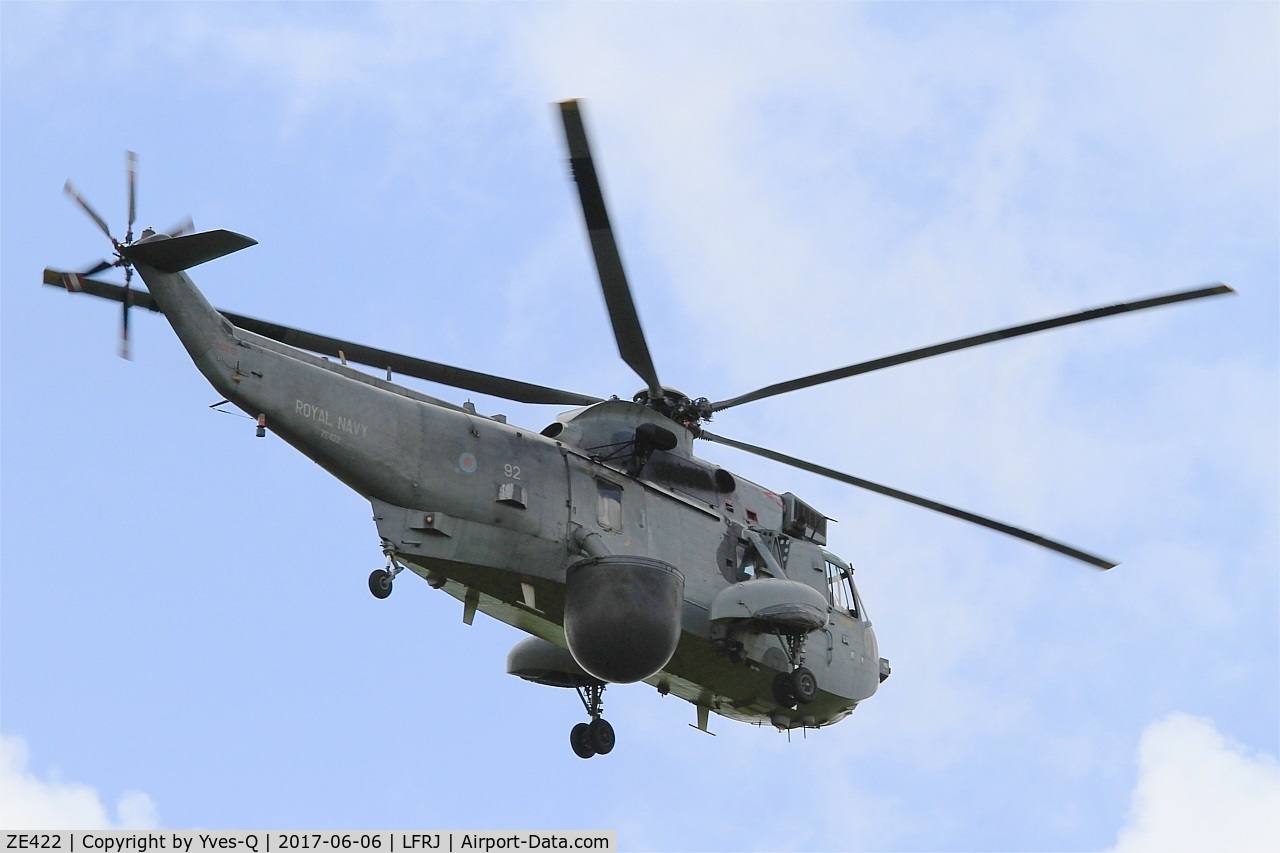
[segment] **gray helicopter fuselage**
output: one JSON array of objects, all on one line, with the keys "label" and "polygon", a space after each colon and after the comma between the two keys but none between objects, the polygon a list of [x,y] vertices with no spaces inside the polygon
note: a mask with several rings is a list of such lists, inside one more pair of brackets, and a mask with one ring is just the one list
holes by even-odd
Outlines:
[{"label": "gray helicopter fuselage", "polygon": [[[163,312],[204,377],[232,403],[259,420],[259,436],[269,429],[370,501],[387,566],[369,573],[369,592],[384,599],[405,567],[462,602],[463,622],[482,612],[531,634],[508,652],[506,672],[539,684],[577,689],[589,718],[570,731],[570,746],[581,759],[612,752],[616,734],[601,713],[605,685],[643,681],[697,705],[697,727],[706,731],[710,713],[787,729],[828,725],[846,716],[890,674],[846,563],[825,549],[827,518],[789,492],[779,495],[694,456],[695,436],[991,530],[1106,571],[1117,562],[1021,527],[703,428],[714,415],[737,406],[936,356],[1080,323],[1235,292],[1219,283],[1061,314],[777,382],[727,399],[692,398],[660,382],[618,248],[578,100],[558,104],[573,179],[618,354],[645,386],[631,401],[609,400],[403,355],[212,308],[183,271],[254,244],[250,238],[223,229],[191,234],[189,222],[168,236],[147,230],[134,242],[136,154],[126,153],[129,219],[122,242],[69,182],[63,189],[111,241],[116,256],[82,273],[45,269],[43,283],[123,303],[120,352],[127,356],[130,307]],[[390,371],[510,401],[580,407],[535,432],[395,384]],[[124,270],[124,287],[91,278],[113,266]],[[347,360],[387,372],[385,380],[347,366]],[[129,287],[135,269],[151,288],[146,295]]]},{"label": "gray helicopter fuselage", "polygon": [[[883,676],[874,630],[855,594],[831,596],[831,571],[848,566],[823,549],[820,538],[784,535],[785,500],[777,494],[692,456],[693,433],[644,405],[615,399],[565,413],[542,433],[506,423],[236,327],[209,304],[184,272],[166,273],[140,262],[136,267],[198,368],[219,393],[371,502],[383,548],[418,575],[462,601],[465,622],[482,612],[563,648],[566,572],[571,565],[597,553],[654,558],[679,569],[684,579],[679,645],[667,664],[645,682],[727,717],[786,728],[825,725],[840,719],[875,691]],[[784,640],[745,621],[711,621],[713,604],[725,591],[764,577],[783,577],[813,587],[828,603],[826,624],[806,637],[806,664],[816,675],[820,694],[798,708],[780,706],[770,693],[773,676],[792,667]],[[639,459],[627,449],[641,423],[652,423],[675,436],[674,446]]]}]

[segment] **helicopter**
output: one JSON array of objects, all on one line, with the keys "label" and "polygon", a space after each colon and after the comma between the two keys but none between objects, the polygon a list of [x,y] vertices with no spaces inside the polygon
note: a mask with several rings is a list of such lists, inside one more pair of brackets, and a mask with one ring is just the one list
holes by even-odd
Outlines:
[{"label": "helicopter", "polygon": [[[227,230],[195,232],[189,220],[165,233],[146,229],[135,240],[137,159],[127,152],[128,217],[122,241],[69,181],[64,190],[110,240],[115,256],[80,273],[45,269],[43,284],[122,303],[121,355],[128,357],[129,312],[133,307],[162,314],[212,388],[256,422],[256,436],[277,435],[370,502],[385,563],[367,578],[371,594],[385,600],[405,569],[461,602],[464,624],[481,613],[528,633],[507,655],[506,672],[537,684],[576,690],[587,717],[569,731],[572,752],[584,759],[613,751],[617,734],[602,713],[607,686],[642,682],[695,705],[696,728],[709,733],[710,714],[788,731],[827,727],[851,715],[892,673],[854,581],[853,565],[828,549],[827,516],[789,491],[780,494],[694,454],[697,439],[727,446],[982,526],[1106,571],[1117,563],[1037,533],[770,449],[715,434],[705,427],[716,415],[744,404],[938,355],[1086,321],[1234,292],[1221,283],[1056,316],[902,352],[774,384],[716,401],[662,384],[651,357],[615,238],[578,100],[558,104],[571,170],[619,355],[645,385],[630,398],[600,397],[468,370],[213,308],[186,271],[256,244],[255,240]],[[523,403],[569,407],[542,429],[526,428],[399,384],[395,374]],[[112,268],[124,269],[123,287],[93,277]],[[135,270],[148,290],[133,288]]]}]

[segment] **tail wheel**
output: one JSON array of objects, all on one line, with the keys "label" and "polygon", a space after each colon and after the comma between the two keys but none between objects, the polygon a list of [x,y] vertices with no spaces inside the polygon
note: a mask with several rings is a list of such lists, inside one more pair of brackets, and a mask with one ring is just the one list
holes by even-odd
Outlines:
[{"label": "tail wheel", "polygon": [[377,599],[385,599],[392,593],[392,574],[385,570],[379,569],[373,571],[370,575],[368,581],[370,591]]}]

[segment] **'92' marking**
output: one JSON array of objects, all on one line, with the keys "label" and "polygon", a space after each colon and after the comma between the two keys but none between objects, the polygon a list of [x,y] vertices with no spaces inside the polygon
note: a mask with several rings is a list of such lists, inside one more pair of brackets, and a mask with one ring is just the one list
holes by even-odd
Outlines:
[{"label": "'92' marking", "polygon": [[521,479],[521,470],[519,466],[508,463],[509,464],[504,464],[504,474],[508,477],[514,480],[518,480]]}]

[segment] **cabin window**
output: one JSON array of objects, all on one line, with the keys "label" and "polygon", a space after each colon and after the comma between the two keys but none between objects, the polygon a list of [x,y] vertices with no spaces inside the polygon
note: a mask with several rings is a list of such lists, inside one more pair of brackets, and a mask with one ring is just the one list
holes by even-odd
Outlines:
[{"label": "cabin window", "polygon": [[616,532],[622,530],[622,519],[621,506],[622,488],[614,483],[604,480],[597,480],[598,493],[597,500],[597,519],[600,526],[607,530]]},{"label": "cabin window", "polygon": [[856,596],[852,582],[852,570],[827,559],[826,564],[826,570],[830,599],[833,607],[837,610],[851,615],[857,618],[859,614]]}]

